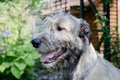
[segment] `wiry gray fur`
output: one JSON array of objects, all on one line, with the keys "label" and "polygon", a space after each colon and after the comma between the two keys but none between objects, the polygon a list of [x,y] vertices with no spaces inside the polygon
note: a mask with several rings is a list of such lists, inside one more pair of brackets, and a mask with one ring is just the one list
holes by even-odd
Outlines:
[{"label": "wiry gray fur", "polygon": [[[103,58],[100,54],[97,53],[93,47],[92,43],[90,42],[91,34],[90,27],[88,23],[82,19],[78,19],[71,15],[71,14],[60,12],[62,13],[51,14],[53,15],[48,16],[41,22],[40,29],[41,29],[39,34],[37,36],[41,41],[41,43],[37,49],[41,51],[43,54],[50,51],[54,50],[57,48],[64,48],[66,49],[65,53],[60,56],[54,62],[47,64],[43,64],[48,68],[52,68],[59,72],[62,77],[61,80],[120,80],[120,70],[116,68],[110,63],[104,59]],[[59,31],[58,27],[60,27],[62,30]]]}]

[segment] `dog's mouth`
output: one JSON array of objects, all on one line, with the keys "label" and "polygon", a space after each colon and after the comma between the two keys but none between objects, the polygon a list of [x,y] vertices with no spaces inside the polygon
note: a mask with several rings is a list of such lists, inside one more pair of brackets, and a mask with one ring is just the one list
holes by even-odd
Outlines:
[{"label": "dog's mouth", "polygon": [[47,64],[54,62],[59,58],[57,57],[59,57],[66,52],[66,49],[64,48],[56,48],[56,49],[48,52],[42,55],[41,58],[40,58],[42,63]]}]

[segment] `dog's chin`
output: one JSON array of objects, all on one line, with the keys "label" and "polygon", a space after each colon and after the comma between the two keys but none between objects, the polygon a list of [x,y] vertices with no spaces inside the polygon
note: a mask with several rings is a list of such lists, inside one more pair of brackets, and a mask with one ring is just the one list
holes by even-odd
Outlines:
[{"label": "dog's chin", "polygon": [[41,61],[45,67],[50,68],[58,67],[59,64],[61,64],[61,62],[65,61],[63,60],[63,56],[66,54],[67,50],[66,48],[61,47],[59,48],[54,49],[56,50],[52,50],[47,52],[40,56],[42,57],[40,59]]}]

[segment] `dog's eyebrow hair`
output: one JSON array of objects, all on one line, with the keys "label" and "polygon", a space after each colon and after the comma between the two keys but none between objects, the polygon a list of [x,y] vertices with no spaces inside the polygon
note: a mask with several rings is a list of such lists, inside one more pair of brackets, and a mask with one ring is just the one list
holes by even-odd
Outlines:
[{"label": "dog's eyebrow hair", "polygon": [[41,22],[40,27],[40,29],[43,30],[51,27],[52,26],[52,22],[50,18],[46,18]]}]

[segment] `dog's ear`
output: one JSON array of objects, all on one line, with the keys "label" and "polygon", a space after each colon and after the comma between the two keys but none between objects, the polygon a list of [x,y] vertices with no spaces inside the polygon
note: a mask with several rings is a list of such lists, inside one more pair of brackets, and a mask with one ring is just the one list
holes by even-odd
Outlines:
[{"label": "dog's ear", "polygon": [[85,37],[87,37],[90,43],[91,39],[91,33],[90,26],[85,20],[81,19],[79,19],[80,25],[79,29],[80,27],[79,32],[79,37],[85,39]]}]

